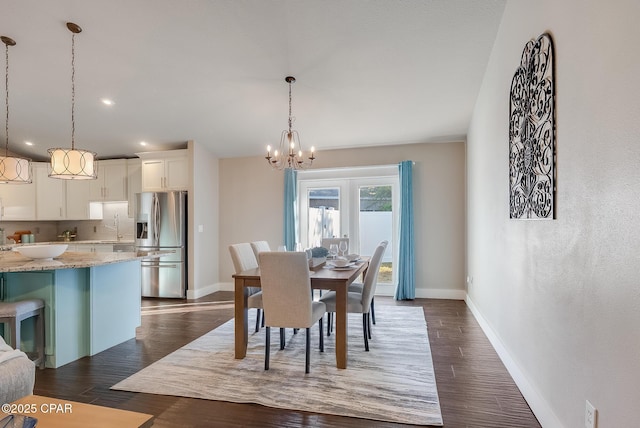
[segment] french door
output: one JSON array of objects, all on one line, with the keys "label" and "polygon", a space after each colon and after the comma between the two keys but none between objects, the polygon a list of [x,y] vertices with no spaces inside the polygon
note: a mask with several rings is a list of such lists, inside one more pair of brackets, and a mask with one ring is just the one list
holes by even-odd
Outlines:
[{"label": "french door", "polygon": [[396,257],[398,222],[398,187],[397,166],[390,175],[357,177],[323,178],[307,177],[300,173],[298,186],[299,240],[304,248],[319,246],[322,238],[349,237],[349,252],[371,257],[378,243],[386,239],[389,243],[383,259],[378,279],[379,283],[395,283],[395,272],[394,268]]}]

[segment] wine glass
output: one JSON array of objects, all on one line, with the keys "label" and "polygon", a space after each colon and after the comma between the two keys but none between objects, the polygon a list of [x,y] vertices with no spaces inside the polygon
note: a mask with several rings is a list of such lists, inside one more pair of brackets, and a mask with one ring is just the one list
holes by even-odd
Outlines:
[{"label": "wine glass", "polygon": [[338,253],[338,245],[336,244],[330,244],[329,251],[329,253],[334,260],[337,257]]},{"label": "wine glass", "polygon": [[342,256],[345,256],[348,249],[348,245],[346,241],[342,240],[339,244],[339,249],[342,254]]}]

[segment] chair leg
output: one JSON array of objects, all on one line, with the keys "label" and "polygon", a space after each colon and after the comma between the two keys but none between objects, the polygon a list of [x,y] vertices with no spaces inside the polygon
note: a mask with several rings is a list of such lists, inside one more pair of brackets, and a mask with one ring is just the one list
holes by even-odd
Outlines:
[{"label": "chair leg", "polygon": [[261,321],[261,325],[264,329],[265,325],[265,318],[264,311],[262,311]]},{"label": "chair leg", "polygon": [[306,347],[305,368],[305,373],[309,373],[310,371],[310,328],[306,328]]},{"label": "chair leg", "polygon": [[270,327],[267,326],[265,330],[266,330],[265,345],[265,370],[269,370],[269,366],[270,348]]},{"label": "chair leg", "polygon": [[259,332],[260,327],[260,323],[261,315],[262,311],[258,308],[257,310],[256,317],[255,329],[255,333]]},{"label": "chair leg", "polygon": [[16,350],[20,350],[21,340],[21,324],[15,317],[10,321],[11,337],[12,343],[10,343]]},{"label": "chair leg", "polygon": [[372,297],[370,308],[371,314],[372,322],[374,325],[376,324],[375,317],[374,303],[375,299],[376,298]]},{"label": "chair leg", "polygon": [[333,332],[333,328],[335,316],[335,313],[332,313],[331,322],[330,326],[331,332]]},{"label": "chair leg", "polygon": [[44,308],[41,308],[38,312],[36,320],[36,340],[38,351],[38,365],[41,370],[45,368],[45,343],[44,320]]},{"label": "chair leg", "polygon": [[324,352],[324,344],[323,325],[323,317],[321,317],[319,321],[319,338],[320,352]]},{"label": "chair leg", "polygon": [[366,314],[363,314],[363,331],[365,347],[365,351],[369,351],[368,336],[368,327],[367,329],[368,323]]},{"label": "chair leg", "polygon": [[327,324],[327,336],[328,338],[331,334],[332,317],[332,313],[331,312],[327,312],[327,319],[328,317]]},{"label": "chair leg", "polygon": [[369,313],[365,315],[367,315],[367,324],[368,338],[371,339],[372,339],[371,330],[372,330],[371,319],[371,314]]},{"label": "chair leg", "polygon": [[286,345],[285,340],[285,330],[284,328],[280,328],[280,349],[282,350],[284,349]]}]

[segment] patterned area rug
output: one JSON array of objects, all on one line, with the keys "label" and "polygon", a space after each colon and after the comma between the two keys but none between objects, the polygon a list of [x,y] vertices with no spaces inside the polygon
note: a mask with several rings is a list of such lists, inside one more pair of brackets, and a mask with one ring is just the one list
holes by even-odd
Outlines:
[{"label": "patterned area rug", "polygon": [[[334,335],[325,338],[325,353],[318,351],[318,327],[312,328],[311,374],[304,374],[305,330],[294,335],[292,329],[287,329],[286,349],[280,351],[278,329],[272,329],[270,371],[264,371],[264,329],[254,335],[250,328],[247,357],[240,360],[234,359],[234,328],[233,319],[112,387],[112,389],[243,403],[255,403],[271,407],[417,425],[442,425],[442,420],[425,320],[422,308],[378,305],[376,309],[376,320],[369,352],[364,351],[361,315],[349,314],[349,359],[346,371],[335,367]],[[250,318],[257,311],[250,311],[249,326],[253,326],[255,321]]]}]

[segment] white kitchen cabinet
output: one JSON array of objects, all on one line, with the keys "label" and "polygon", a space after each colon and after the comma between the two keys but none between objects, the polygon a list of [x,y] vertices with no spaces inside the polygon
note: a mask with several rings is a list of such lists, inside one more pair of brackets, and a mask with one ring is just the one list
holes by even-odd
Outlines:
[{"label": "white kitchen cabinet", "polygon": [[188,190],[189,182],[188,159],[186,149],[165,151],[139,153],[137,154],[142,160],[142,191],[159,191],[182,190]]},{"label": "white kitchen cabinet", "polygon": [[4,221],[17,220],[36,220],[36,187],[35,182],[28,184],[0,184],[0,220]]},{"label": "white kitchen cabinet", "polygon": [[127,201],[127,163],[126,159],[117,159],[113,160],[104,160],[98,162],[97,176],[97,180],[91,180],[90,191],[90,200],[95,201],[109,202],[116,201]]},{"label": "white kitchen cabinet", "polygon": [[91,180],[64,180],[66,183],[66,207],[67,219],[72,220],[84,220],[92,218],[90,214],[91,188]]},{"label": "white kitchen cabinet", "polygon": [[66,213],[66,180],[50,178],[48,175],[49,169],[49,164],[44,162],[33,162],[34,181],[36,186],[36,220],[63,220],[67,218]]},{"label": "white kitchen cabinet", "polygon": [[128,217],[133,218],[135,214],[135,194],[142,192],[141,159],[127,159],[127,174],[128,196]]}]

